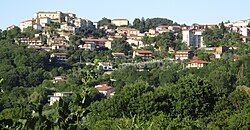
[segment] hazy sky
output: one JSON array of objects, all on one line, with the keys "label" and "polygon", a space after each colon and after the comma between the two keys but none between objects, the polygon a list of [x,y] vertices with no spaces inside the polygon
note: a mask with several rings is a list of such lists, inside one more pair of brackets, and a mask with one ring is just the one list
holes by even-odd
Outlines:
[{"label": "hazy sky", "polygon": [[185,23],[189,25],[195,23],[209,24],[216,23],[223,21],[235,21],[250,18],[249,8],[250,6],[250,0],[122,0],[124,1],[116,0],[50,0],[2,0],[0,4],[0,29],[5,29],[9,26],[14,24],[19,26],[19,22],[30,19],[33,17],[34,12],[43,11],[58,11],[75,13],[79,17],[86,18],[91,20],[95,22],[99,20],[104,17],[111,18],[109,19],[118,18],[125,18],[129,19],[132,24],[134,18],[139,18],[143,17],[145,18],[161,17],[168,18],[172,20],[181,24]]}]

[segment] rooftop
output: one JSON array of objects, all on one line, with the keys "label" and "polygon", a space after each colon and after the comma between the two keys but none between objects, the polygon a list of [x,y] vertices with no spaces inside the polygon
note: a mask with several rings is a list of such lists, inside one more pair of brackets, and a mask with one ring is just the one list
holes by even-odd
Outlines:
[{"label": "rooftop", "polygon": [[206,61],[200,60],[192,60],[189,62],[186,63],[189,64],[196,63],[201,64],[207,64],[211,63]]},{"label": "rooftop", "polygon": [[96,87],[97,90],[100,91],[106,91],[113,88],[114,87],[108,86],[104,86],[100,87]]},{"label": "rooftop", "polygon": [[150,54],[154,53],[152,51],[148,50],[134,50],[138,53]]}]

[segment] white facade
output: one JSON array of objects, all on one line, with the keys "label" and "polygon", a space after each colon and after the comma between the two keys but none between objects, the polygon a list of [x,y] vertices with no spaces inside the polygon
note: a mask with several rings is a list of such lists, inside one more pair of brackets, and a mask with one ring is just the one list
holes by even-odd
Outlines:
[{"label": "white facade", "polygon": [[60,98],[72,96],[71,95],[74,93],[70,92],[56,92],[52,94],[54,95],[52,96],[50,96],[49,103],[50,101],[50,105],[52,105],[56,102],[60,100]]},{"label": "white facade", "polygon": [[98,68],[101,68],[106,71],[113,70],[113,67],[111,62],[99,62],[98,64]]},{"label": "white facade", "polygon": [[41,18],[37,19],[38,23],[43,27],[44,27],[48,25],[50,25],[51,21],[52,20],[48,17],[43,17],[45,18]]},{"label": "white facade", "polygon": [[57,62],[66,62],[67,61],[67,57],[66,53],[52,53],[51,56],[51,58],[56,58]]},{"label": "white facade", "polygon": [[114,19],[110,22],[113,24],[117,26],[128,26],[129,25],[129,21],[126,19]]},{"label": "white facade", "polygon": [[22,31],[26,28],[34,26],[33,25],[33,20],[25,20],[27,21],[20,22],[20,28]]},{"label": "white facade", "polygon": [[192,46],[197,47],[204,47],[203,40],[202,31],[200,30],[186,29],[188,30],[183,30],[182,33],[183,37],[182,35],[183,39],[182,40],[188,47]]}]

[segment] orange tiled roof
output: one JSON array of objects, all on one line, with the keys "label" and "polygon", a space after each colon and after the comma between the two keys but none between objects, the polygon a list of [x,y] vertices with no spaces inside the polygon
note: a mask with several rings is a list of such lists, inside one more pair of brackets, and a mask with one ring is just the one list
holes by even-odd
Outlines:
[{"label": "orange tiled roof", "polygon": [[189,62],[186,63],[189,64],[196,63],[201,64],[207,64],[211,63],[206,61],[200,60],[192,60]]},{"label": "orange tiled roof", "polygon": [[152,54],[152,51],[148,50],[136,50],[136,52],[141,53],[148,53]]},{"label": "orange tiled roof", "polygon": [[108,86],[105,86],[101,87],[96,87],[97,90],[102,91],[106,91],[113,88],[114,87]]}]

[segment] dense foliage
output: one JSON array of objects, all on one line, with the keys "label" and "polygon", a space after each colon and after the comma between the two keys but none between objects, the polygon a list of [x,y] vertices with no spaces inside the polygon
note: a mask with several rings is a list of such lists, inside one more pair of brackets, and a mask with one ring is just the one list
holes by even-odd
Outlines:
[{"label": "dense foliage", "polygon": [[[211,60],[208,55],[198,52],[200,56],[199,59],[210,60],[211,62],[208,66],[198,69],[186,69],[183,62],[177,63],[168,60],[164,60],[159,56],[160,62],[146,62],[135,64],[119,64],[130,60],[125,59],[121,60],[113,58],[111,52],[123,52],[127,53],[131,50],[124,38],[113,40],[114,50],[108,50],[104,48],[91,51],[81,50],[76,47],[81,40],[80,36],[86,34],[79,34],[70,36],[70,42],[71,46],[66,52],[69,57],[67,62],[62,64],[54,62],[50,62],[50,56],[49,52],[28,48],[24,45],[15,43],[15,39],[23,35],[28,35],[34,31],[30,30],[21,33],[19,29],[15,28],[11,30],[0,31],[0,129],[92,129],[96,130],[117,129],[202,129],[250,129],[250,87],[250,56],[249,52],[250,48],[248,44],[239,44],[237,50],[231,50],[223,54],[222,58],[218,60]],[[185,47],[178,36],[170,32],[161,34],[154,38],[144,37],[145,43],[155,42],[159,48],[163,48],[172,47],[177,50]],[[107,83],[115,88],[115,96],[107,98],[96,90],[93,86],[103,82]],[[231,45],[238,44],[238,34],[230,33],[226,33],[222,36],[215,36],[220,41],[210,41],[218,44],[227,43]],[[72,96],[65,98],[61,98],[58,102],[51,106],[48,103],[49,96],[54,92],[73,92]],[[105,62],[110,61],[115,65],[119,63],[111,75],[106,75],[102,69],[98,69],[97,65],[99,61]],[[66,82],[53,83],[51,80],[53,76],[67,76]],[[239,56],[238,60],[233,59],[235,55]]]}]

